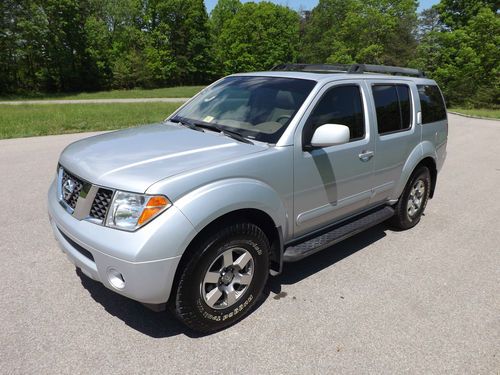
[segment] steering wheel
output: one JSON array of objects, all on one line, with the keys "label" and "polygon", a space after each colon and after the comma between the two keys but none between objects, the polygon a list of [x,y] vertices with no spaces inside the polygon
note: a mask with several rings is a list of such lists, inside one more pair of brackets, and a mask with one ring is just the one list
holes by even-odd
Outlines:
[{"label": "steering wheel", "polygon": [[[290,116],[292,115],[280,115],[282,116],[278,117],[275,121],[283,124],[292,117]],[[280,122],[283,120],[285,120],[285,122]]]}]

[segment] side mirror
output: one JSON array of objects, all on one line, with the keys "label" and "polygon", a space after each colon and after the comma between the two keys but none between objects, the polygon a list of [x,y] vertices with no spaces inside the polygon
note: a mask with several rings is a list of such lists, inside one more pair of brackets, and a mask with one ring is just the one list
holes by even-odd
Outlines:
[{"label": "side mirror", "polygon": [[350,130],[347,126],[338,124],[326,124],[318,127],[315,131],[313,135],[310,143],[312,147],[326,147],[348,143],[350,138]]}]

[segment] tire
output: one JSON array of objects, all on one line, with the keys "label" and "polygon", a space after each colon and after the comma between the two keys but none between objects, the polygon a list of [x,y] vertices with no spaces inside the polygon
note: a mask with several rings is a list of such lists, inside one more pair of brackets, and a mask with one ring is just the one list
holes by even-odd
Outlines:
[{"label": "tire", "polygon": [[181,272],[175,293],[175,302],[171,307],[179,320],[193,330],[202,333],[210,333],[218,331],[232,325],[247,315],[261,295],[269,273],[269,242],[263,231],[257,226],[251,223],[238,223],[229,225],[196,243],[193,255],[185,265]]},{"label": "tire", "polygon": [[422,165],[413,172],[404,190],[395,207],[395,214],[391,221],[391,224],[398,229],[404,230],[409,229],[418,224],[427,204],[429,198],[431,183],[431,176],[428,168]]}]

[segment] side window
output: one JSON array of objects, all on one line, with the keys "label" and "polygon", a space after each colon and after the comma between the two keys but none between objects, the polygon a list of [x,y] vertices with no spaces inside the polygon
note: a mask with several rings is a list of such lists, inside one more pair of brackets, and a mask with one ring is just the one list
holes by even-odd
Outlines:
[{"label": "side window", "polygon": [[411,98],[410,90],[409,86],[403,85],[396,85],[400,107],[402,119],[401,129],[409,129],[411,126],[411,117],[412,113]]},{"label": "side window", "polygon": [[350,131],[350,141],[358,140],[363,138],[365,134],[365,129],[363,108],[363,104],[359,85],[345,85],[334,87],[326,92],[319,101],[309,117],[305,126],[303,135],[305,144],[309,143],[315,130],[320,126],[326,124],[340,124],[349,127]]},{"label": "side window", "polygon": [[379,134],[385,134],[408,129],[411,127],[411,99],[410,90],[407,85],[377,85],[372,85],[372,90],[375,103],[377,119],[378,129]]},{"label": "side window", "polygon": [[422,123],[425,124],[445,120],[446,118],[446,111],[442,96],[437,86],[433,85],[417,85],[421,105],[422,119]]}]

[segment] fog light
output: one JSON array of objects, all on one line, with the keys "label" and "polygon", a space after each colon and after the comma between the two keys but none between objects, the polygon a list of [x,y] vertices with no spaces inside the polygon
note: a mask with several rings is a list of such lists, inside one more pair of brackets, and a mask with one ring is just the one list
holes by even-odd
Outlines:
[{"label": "fog light", "polygon": [[112,268],[108,269],[108,279],[111,285],[116,288],[119,289],[123,289],[125,285],[125,282],[122,274],[117,271],[116,269]]}]

